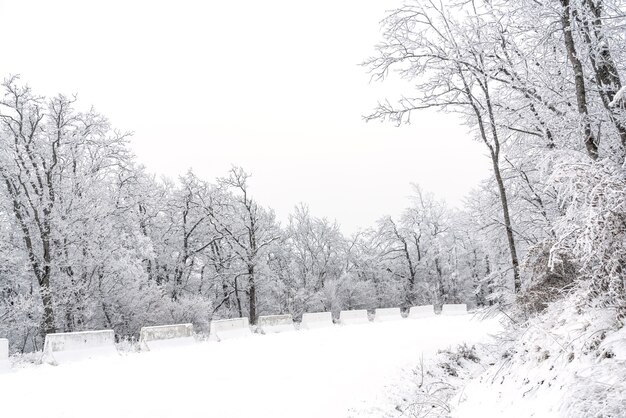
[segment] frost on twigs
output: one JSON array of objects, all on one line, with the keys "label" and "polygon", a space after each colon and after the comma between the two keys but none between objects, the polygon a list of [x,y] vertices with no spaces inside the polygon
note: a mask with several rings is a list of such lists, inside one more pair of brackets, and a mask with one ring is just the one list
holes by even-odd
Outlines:
[{"label": "frost on twigs", "polygon": [[506,414],[513,410],[522,411],[519,416],[532,416],[529,411],[534,411],[535,416],[561,416],[574,418],[623,416],[626,405],[626,386],[623,378],[626,374],[626,330],[615,317],[615,309],[579,305],[587,293],[584,289],[576,289],[567,296],[551,302],[542,314],[531,316],[524,325],[509,329],[505,337],[498,338],[501,354],[498,360],[477,378],[467,384],[458,402],[454,401],[453,417],[474,416],[479,413],[489,416],[496,414]]},{"label": "frost on twigs", "polygon": [[612,107],[617,106],[621,104],[623,106],[626,101],[626,86],[624,86],[618,90],[613,99],[608,105]]},{"label": "frost on twigs", "polygon": [[405,397],[402,403],[396,406],[396,410],[403,416],[414,418],[435,417],[448,417],[451,411],[451,400],[468,379],[484,368],[480,366],[481,359],[478,354],[478,349],[474,345],[461,344],[455,349],[440,350],[436,357],[425,363],[423,357],[413,373],[414,392],[411,397]]},{"label": "frost on twigs", "polygon": [[566,251],[553,251],[555,244],[552,240],[545,240],[529,248],[523,267],[529,278],[528,283],[522,290],[517,298],[517,306],[526,315],[531,315],[543,312],[547,308],[549,303],[563,296],[577,275],[577,265],[571,260],[571,256]]},{"label": "frost on twigs", "polygon": [[578,268],[576,272],[577,286],[580,290],[578,302],[579,307],[604,307],[614,309],[617,317],[623,319],[626,312],[626,292],[624,280],[626,253],[626,180],[623,169],[608,161],[592,162],[585,160],[562,163],[556,166],[551,180],[557,185],[561,200],[566,209],[564,214],[555,225],[556,235],[562,237],[551,249],[550,262],[553,268],[560,259],[557,254],[567,253],[577,262]]}]

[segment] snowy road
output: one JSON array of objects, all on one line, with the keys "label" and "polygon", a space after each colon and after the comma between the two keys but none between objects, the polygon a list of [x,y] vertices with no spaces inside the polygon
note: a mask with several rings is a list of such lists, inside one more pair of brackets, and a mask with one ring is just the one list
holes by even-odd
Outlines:
[{"label": "snowy road", "polygon": [[188,346],[55,366],[45,365],[27,368],[0,375],[0,417],[95,418],[184,418],[207,417],[225,418],[246,417],[299,417],[340,418],[360,416],[381,417],[394,406],[390,398],[419,362],[421,354],[427,359],[438,350],[464,342],[474,343],[485,339],[499,328],[496,320],[480,321],[469,315],[465,316],[405,320],[269,335],[256,335],[243,339],[201,343]]}]

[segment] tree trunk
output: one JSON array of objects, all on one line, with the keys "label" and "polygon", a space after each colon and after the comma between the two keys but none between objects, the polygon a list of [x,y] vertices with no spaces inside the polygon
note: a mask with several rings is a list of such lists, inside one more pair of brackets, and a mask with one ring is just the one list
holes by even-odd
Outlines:
[{"label": "tree trunk", "polygon": [[584,73],[582,64],[577,54],[575,43],[572,32],[571,19],[570,15],[571,11],[570,0],[560,0],[563,7],[561,18],[561,25],[563,30],[565,46],[567,51],[567,55],[574,73],[576,96],[578,111],[583,120],[583,139],[588,155],[595,161],[598,157],[598,145],[592,132],[588,114],[586,99],[586,90],[584,80]]},{"label": "tree trunk", "polygon": [[[611,54],[608,41],[604,35],[604,30],[602,26],[602,8],[595,5],[591,1],[586,2],[588,11],[583,11],[584,15],[582,17],[577,11],[576,15],[581,21],[582,25],[583,39],[587,45],[590,61],[603,105],[609,114],[610,118],[616,129],[619,136],[623,150],[626,154],[626,127],[620,120],[610,105],[617,92],[621,89],[622,85],[619,73]],[[589,14],[592,18],[588,19]]]},{"label": "tree trunk", "polygon": [[250,324],[256,324],[257,319],[256,298],[256,292],[254,272],[254,265],[249,265],[248,268],[249,290],[249,318]]},{"label": "tree trunk", "polygon": [[514,278],[514,288],[516,295],[521,289],[521,281],[519,273],[519,262],[516,249],[512,226],[509,213],[508,200],[504,183],[501,174],[497,157],[492,152],[492,160],[494,172],[498,187],[502,209],[508,244],[510,250],[511,262]]},{"label": "tree trunk", "polygon": [[238,281],[237,277],[235,277],[234,282],[234,291],[237,308],[239,317],[243,317],[243,312],[241,303],[241,299],[239,294]]},{"label": "tree trunk", "polygon": [[444,303],[444,295],[443,276],[441,267],[439,261],[438,257],[435,257],[434,261],[437,274],[437,284],[436,288],[437,292],[437,303],[438,307],[441,307]]},{"label": "tree trunk", "polygon": [[46,334],[51,334],[56,332],[55,322],[54,318],[53,303],[52,296],[49,287],[49,277],[47,277],[42,279],[40,283],[40,291],[42,299],[42,303],[44,308],[43,329]]},{"label": "tree trunk", "polygon": [[47,333],[56,333],[52,295],[50,291],[50,261],[49,240],[43,238],[44,248],[44,265],[43,269],[37,259],[32,237],[21,210],[22,207],[17,197],[17,189],[8,177],[3,172],[2,175],[8,192],[12,199],[12,207],[14,215],[19,224],[31,267],[38,284],[44,312],[42,320],[42,332]]},{"label": "tree trunk", "polygon": [[489,150],[495,177],[498,187],[499,194],[511,260],[511,266],[513,271],[514,287],[514,292],[517,294],[521,289],[521,281],[519,273],[519,264],[510,216],[508,201],[506,190],[499,166],[500,144],[493,108],[489,91],[487,77],[484,80],[476,79],[485,96],[485,103],[487,108],[493,145],[489,141],[484,119],[482,114],[474,100],[474,96],[461,71],[460,74],[464,84],[465,91],[475,114],[481,138]]}]

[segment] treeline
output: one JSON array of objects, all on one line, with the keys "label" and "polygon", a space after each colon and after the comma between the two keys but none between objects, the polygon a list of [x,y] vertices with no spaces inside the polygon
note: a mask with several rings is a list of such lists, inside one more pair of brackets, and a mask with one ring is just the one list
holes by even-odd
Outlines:
[{"label": "treeline", "polygon": [[93,110],[79,111],[74,97],[40,97],[14,77],[4,81],[0,117],[0,335],[9,337],[14,350],[26,351],[40,348],[44,333],[113,328],[119,336],[134,336],[144,325],[193,322],[198,330],[206,330],[210,319],[248,316],[253,324],[259,314],[292,313],[297,319],[303,312],[455,302],[485,303],[485,294],[473,295],[477,283],[491,267],[488,256],[473,238],[472,226],[459,221],[443,204],[416,187],[414,203],[398,218],[385,217],[376,226],[347,238],[336,223],[312,216],[305,205],[297,206],[286,225],[279,225],[272,211],[255,201],[249,190],[250,176],[238,167],[210,183],[190,172],[176,181],[158,180],[136,164],[128,148],[127,135],[112,129],[107,119]]},{"label": "treeline", "polygon": [[553,299],[567,292],[576,292],[581,308],[592,306],[614,310],[616,320],[622,321],[626,315],[626,162],[626,89],[623,84],[626,59],[626,3],[621,0],[426,1],[410,0],[384,20],[383,39],[377,47],[377,53],[365,62],[373,77],[380,80],[398,76],[415,86],[396,102],[384,101],[367,118],[404,123],[422,109],[435,108],[462,117],[491,160],[492,178],[482,195],[472,200],[469,210],[477,216],[481,236],[493,237],[488,247],[501,249],[499,263],[506,257],[507,274],[493,277],[493,287],[499,289],[499,305],[514,306],[524,316],[542,309]]}]

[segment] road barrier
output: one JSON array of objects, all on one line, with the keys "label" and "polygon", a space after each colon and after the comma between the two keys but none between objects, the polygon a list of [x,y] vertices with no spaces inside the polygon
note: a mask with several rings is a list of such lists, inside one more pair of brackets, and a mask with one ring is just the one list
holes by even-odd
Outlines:
[{"label": "road barrier", "polygon": [[362,324],[369,323],[369,319],[366,310],[350,310],[346,311],[341,311],[339,320],[340,324],[345,325],[349,325]]},{"label": "road barrier", "polygon": [[422,306],[417,306],[411,307],[409,311],[408,318],[420,318],[431,317],[435,316],[434,305],[424,305]]},{"label": "road barrier", "polygon": [[8,339],[0,338],[0,373],[10,370],[9,353],[9,344]]},{"label": "road barrier", "polygon": [[[104,356],[119,355],[115,346],[114,330],[100,330],[79,332],[47,334],[45,338],[42,361],[51,364],[58,364],[72,361]],[[158,346],[195,342],[192,323],[143,327],[140,333],[140,344],[143,349],[152,349]],[[210,337],[219,341],[226,339],[250,336],[251,334],[248,318],[239,318],[210,321]],[[265,333],[274,333],[296,330],[291,314],[259,316],[258,327]],[[303,313],[300,329],[313,329],[331,327],[333,323],[331,312]],[[369,322],[367,310],[348,310],[340,312],[339,323],[343,325],[364,324]],[[380,308],[375,310],[374,321],[379,322],[402,319],[400,308]],[[433,317],[435,314],[433,305],[410,307],[408,318],[418,318]],[[8,355],[8,339],[0,339],[0,372],[11,368]],[[468,313],[466,304],[443,304],[441,315],[464,315]]]},{"label": "road barrier", "polygon": [[218,341],[226,339],[246,337],[251,335],[251,331],[249,325],[248,317],[244,317],[240,318],[217,320],[212,320],[210,326],[210,333],[216,337]]},{"label": "road barrier", "polygon": [[42,360],[47,363],[56,364],[97,357],[117,355],[118,353],[115,344],[114,330],[100,330],[98,331],[92,331],[46,334],[45,339]]},{"label": "road barrier", "polygon": [[400,308],[379,308],[375,310],[375,314],[374,321],[377,322],[382,322],[389,321],[398,320],[402,319]]},{"label": "road barrier", "polygon": [[309,330],[314,329],[329,327],[333,326],[332,312],[317,312],[315,313],[304,313],[301,322],[300,329],[305,329]]},{"label": "road barrier", "polygon": [[265,334],[272,333],[279,333],[284,332],[295,331],[295,328],[292,316],[291,314],[285,314],[283,315],[275,315],[259,316],[257,323],[258,328]]},{"label": "road barrier", "polygon": [[190,322],[186,324],[180,324],[142,327],[140,333],[140,338],[139,342],[142,350],[150,350],[172,346],[194,343],[195,339],[193,335],[193,326]]}]

